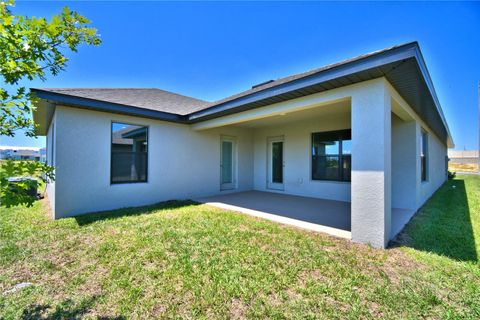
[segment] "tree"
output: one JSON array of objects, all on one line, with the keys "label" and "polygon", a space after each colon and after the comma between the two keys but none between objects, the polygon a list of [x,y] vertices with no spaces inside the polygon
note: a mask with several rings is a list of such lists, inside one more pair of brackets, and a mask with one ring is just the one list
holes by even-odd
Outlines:
[{"label": "tree", "polygon": [[[69,51],[76,52],[80,45],[99,45],[101,41],[95,28],[90,27],[90,20],[65,6],[61,12],[50,19],[14,15],[10,10],[14,5],[14,0],[0,2],[0,76],[2,83],[0,90],[0,135],[9,136],[14,136],[18,130],[23,130],[28,137],[36,137],[35,130],[35,124],[31,117],[35,99],[34,95],[23,86],[18,85],[19,81],[39,79],[45,81],[48,75],[56,76],[67,67],[68,58],[64,54]],[[22,181],[13,185],[8,181],[8,177],[15,176],[42,176],[43,180],[53,179],[53,167],[39,162],[16,162],[8,161],[2,163],[0,167],[0,206],[13,206],[23,204],[30,206],[36,198],[27,193],[35,183],[29,180]]]}]

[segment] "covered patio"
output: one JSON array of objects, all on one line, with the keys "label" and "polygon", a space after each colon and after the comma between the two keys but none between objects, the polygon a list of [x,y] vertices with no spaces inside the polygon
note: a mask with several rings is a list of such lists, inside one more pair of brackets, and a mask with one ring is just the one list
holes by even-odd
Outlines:
[{"label": "covered patio", "polygon": [[220,177],[220,194],[197,200],[222,208],[241,212],[254,216],[306,229],[325,233],[378,247],[385,247],[412,217],[417,207],[417,142],[420,129],[407,105],[384,78],[327,91],[299,99],[277,103],[265,107],[216,118],[192,125],[193,130],[212,134],[220,133],[220,152],[219,157]]},{"label": "covered patio", "polygon": [[[347,202],[308,197],[271,192],[255,191],[246,191],[213,196],[196,199],[196,201],[219,208],[235,211],[276,222],[301,228],[312,231],[327,233],[334,236],[344,238],[351,239],[351,204]],[[394,237],[399,233],[414,214],[413,210],[393,208],[392,213],[391,235]]]}]

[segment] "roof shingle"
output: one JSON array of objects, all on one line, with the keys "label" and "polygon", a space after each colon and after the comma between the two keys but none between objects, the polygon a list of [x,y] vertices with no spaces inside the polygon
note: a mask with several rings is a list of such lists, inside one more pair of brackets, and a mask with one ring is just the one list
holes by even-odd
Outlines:
[{"label": "roof shingle", "polygon": [[219,105],[267,89],[313,75],[335,67],[375,55],[401,46],[394,46],[388,48],[362,55],[318,68],[270,81],[254,86],[250,89],[233,95],[214,102],[210,102],[178,94],[155,88],[48,88],[34,89],[71,96],[102,101],[169,113],[184,116]]},{"label": "roof shingle", "polygon": [[185,115],[202,109],[209,105],[209,102],[162,90],[155,88],[42,88],[37,90],[46,91],[59,94],[89,99],[104,101],[117,104],[164,112],[181,115]]}]

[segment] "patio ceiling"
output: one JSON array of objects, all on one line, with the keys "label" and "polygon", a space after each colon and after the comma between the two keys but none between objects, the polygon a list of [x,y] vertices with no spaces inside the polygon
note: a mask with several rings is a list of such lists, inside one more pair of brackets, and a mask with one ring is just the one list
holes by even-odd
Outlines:
[{"label": "patio ceiling", "polygon": [[236,126],[251,128],[256,128],[280,125],[288,124],[294,122],[300,122],[306,120],[317,118],[325,118],[329,117],[344,118],[349,119],[346,121],[350,121],[351,113],[351,103],[347,100],[333,103],[318,108],[314,108],[271,116],[237,124]]}]

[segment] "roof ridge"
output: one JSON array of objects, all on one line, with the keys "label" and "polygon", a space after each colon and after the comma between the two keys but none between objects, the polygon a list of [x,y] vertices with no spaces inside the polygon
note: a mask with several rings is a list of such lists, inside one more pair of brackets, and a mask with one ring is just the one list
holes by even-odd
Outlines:
[{"label": "roof ridge", "polygon": [[135,88],[131,87],[91,88],[35,88],[33,89],[55,92],[64,91],[64,92],[85,90],[98,91],[123,90],[156,90],[181,97],[185,97],[200,102],[208,104],[202,107],[198,111],[210,108],[211,107],[229,101],[234,100],[243,96],[258,92],[275,86],[278,84],[284,84],[316,74],[316,73],[331,69],[345,64],[359,60],[394,49],[414,44],[418,44],[417,40],[401,44],[388,47],[382,49],[359,55],[336,62],[328,64],[301,72],[288,75],[251,88],[225,97],[214,101],[209,101],[162,89],[153,87],[147,88],[139,87]]},{"label": "roof ridge", "polygon": [[302,78],[312,75],[316,73],[330,69],[355,61],[370,57],[371,56],[385,52],[398,48],[414,44],[418,45],[418,41],[413,41],[387,47],[367,53],[362,54],[336,62],[323,65],[324,66],[317,67],[301,72],[292,74],[282,77],[276,79],[268,82],[237,93],[212,102],[211,105],[215,105],[229,100],[233,100],[237,98],[237,96],[242,96],[246,93],[251,93],[258,92],[276,85],[279,82],[286,83]]}]

